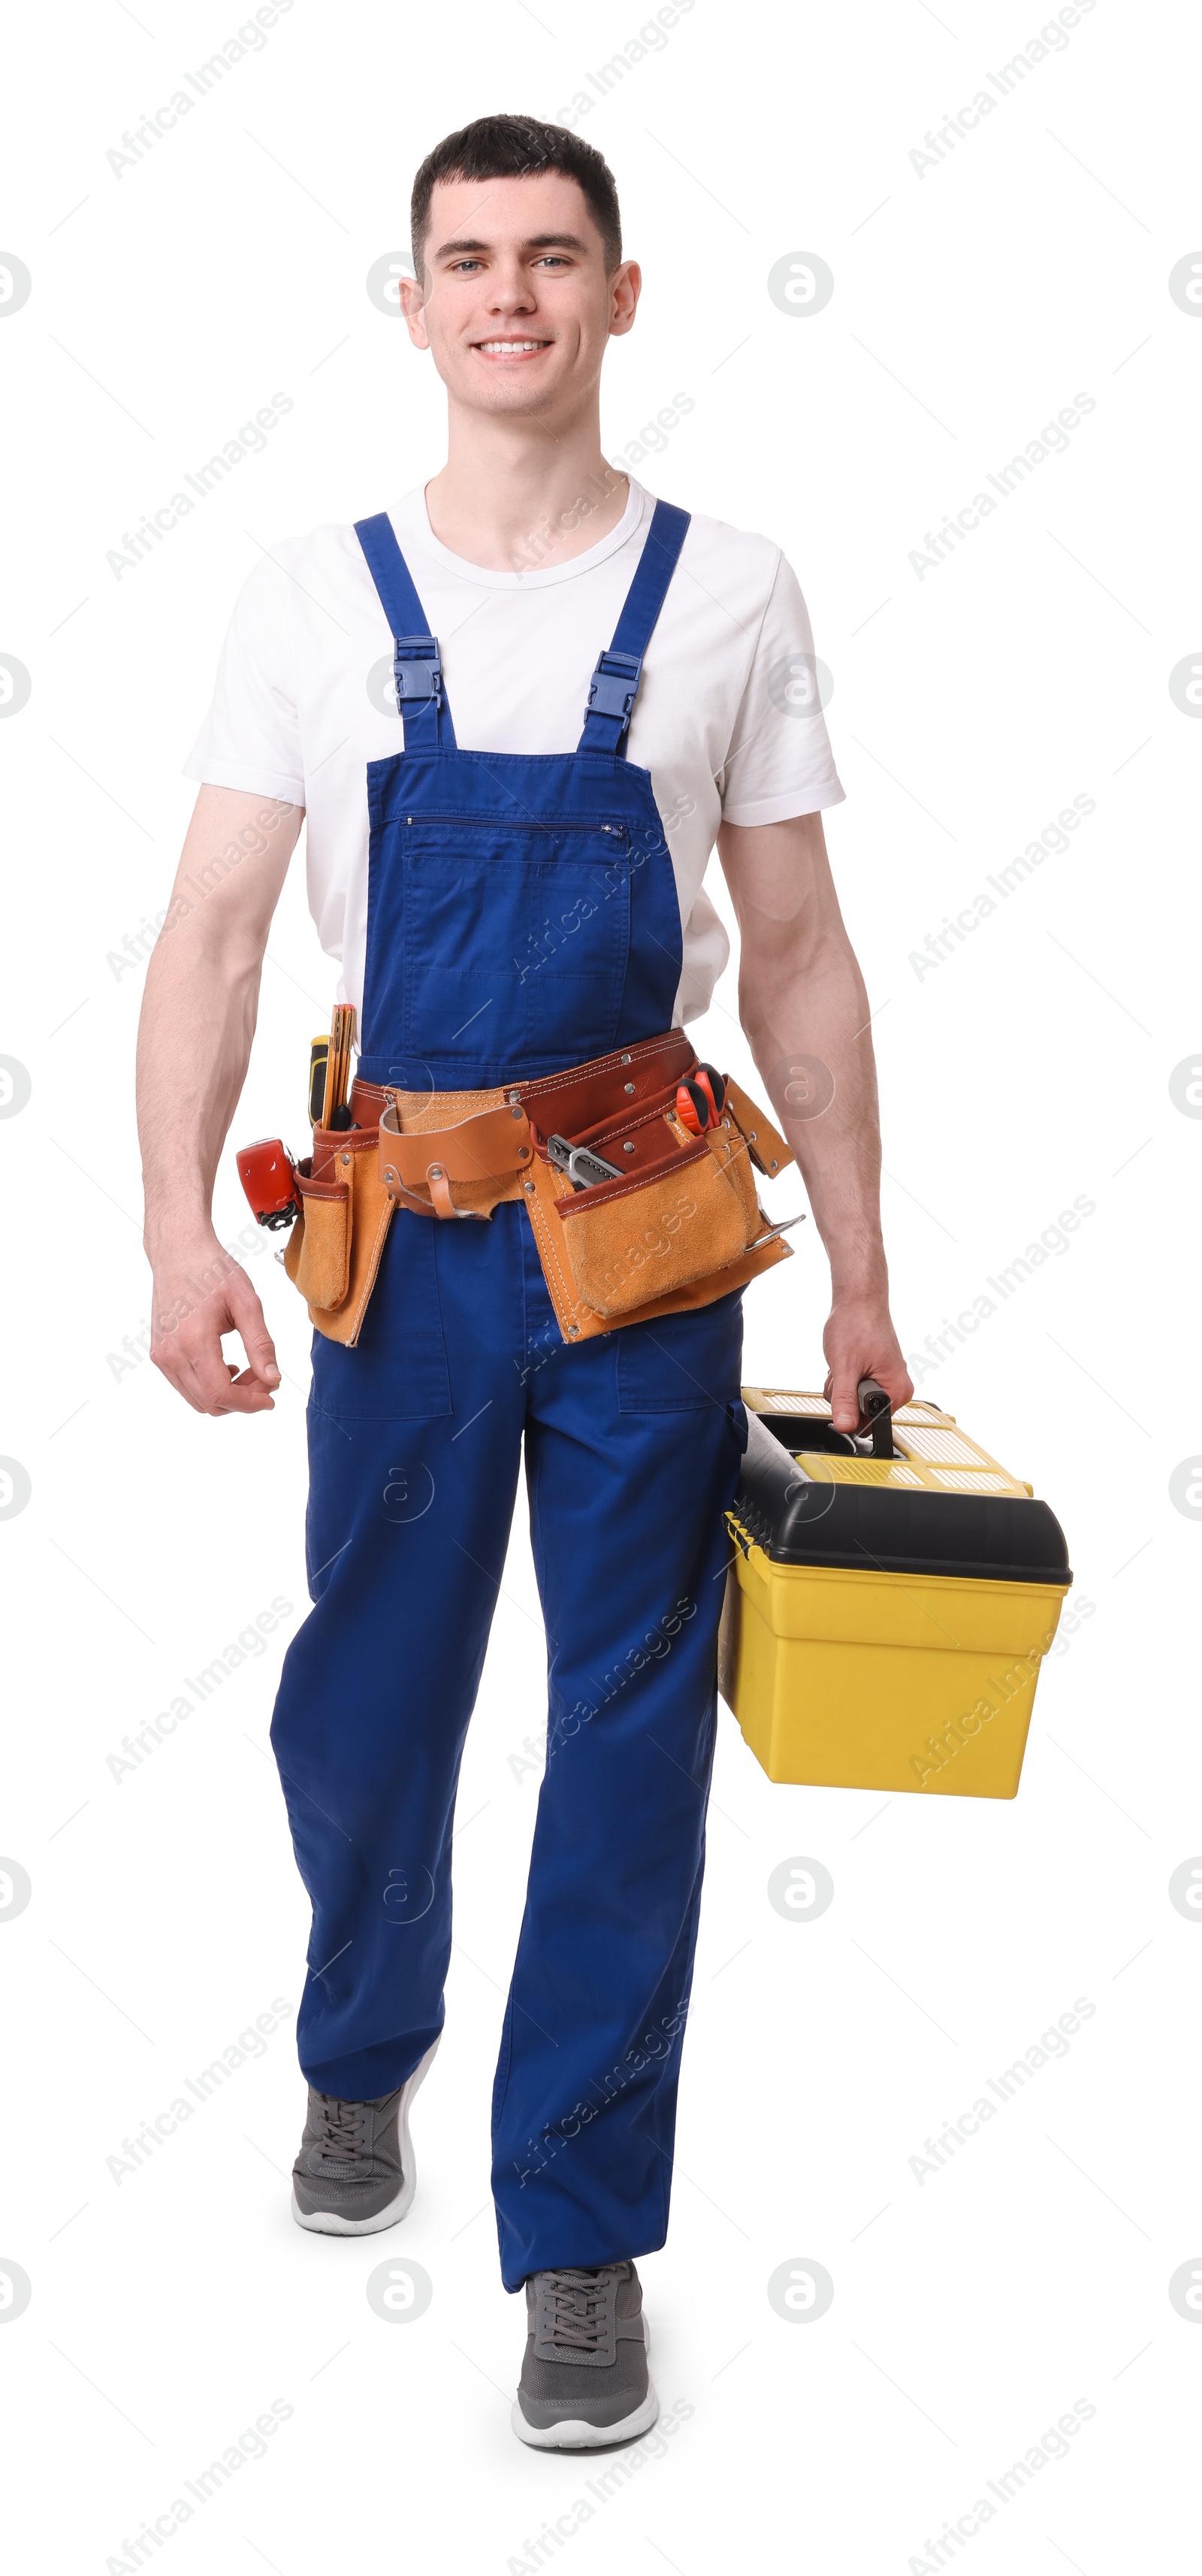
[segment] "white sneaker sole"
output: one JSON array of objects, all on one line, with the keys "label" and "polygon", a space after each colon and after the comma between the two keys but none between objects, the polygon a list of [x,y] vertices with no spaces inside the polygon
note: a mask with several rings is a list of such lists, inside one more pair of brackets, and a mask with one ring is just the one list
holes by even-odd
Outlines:
[{"label": "white sneaker sole", "polygon": [[362,2219],[348,2218],[335,2211],[302,2212],[293,2189],[291,2208],[294,2221],[306,2231],[346,2237],[356,2237],[386,2230],[404,2218],[412,2203],[416,2188],[416,2173],[408,2122],[410,2106],[436,2055],[440,2040],[436,2039],[402,2088],[398,2105],[399,2144],[403,2179],[401,2188],[393,2200],[374,2216]]},{"label": "white sneaker sole", "polygon": [[[594,2425],[582,2419],[571,2419],[546,2427],[536,2427],[524,2416],[519,2399],[515,2399],[511,2412],[512,2430],[526,2445],[545,2450],[596,2450],[635,2440],[652,2428],[660,2413],[660,2403],[654,2386],[649,2383],[647,2398],[629,2416],[612,2425]],[[644,2315],[643,2324],[645,2348],[650,2349],[649,2326]]]}]

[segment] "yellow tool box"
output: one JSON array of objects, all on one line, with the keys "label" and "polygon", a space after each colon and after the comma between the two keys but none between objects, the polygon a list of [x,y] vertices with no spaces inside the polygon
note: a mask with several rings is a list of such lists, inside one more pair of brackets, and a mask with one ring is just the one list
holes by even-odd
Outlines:
[{"label": "yellow tool box", "polygon": [[1041,1657],[1053,1640],[1070,1575],[1064,1536],[1051,1510],[933,1404],[915,1399],[892,1415],[884,1392],[865,1380],[859,1393],[869,1429],[851,1436],[835,1430],[826,1400],[813,1393],[744,1387],[750,1437],[729,1526],[736,1548],[728,1579],[719,1646],[719,1687],[758,1760],[773,1781],[1007,1798],[1017,1793]]}]

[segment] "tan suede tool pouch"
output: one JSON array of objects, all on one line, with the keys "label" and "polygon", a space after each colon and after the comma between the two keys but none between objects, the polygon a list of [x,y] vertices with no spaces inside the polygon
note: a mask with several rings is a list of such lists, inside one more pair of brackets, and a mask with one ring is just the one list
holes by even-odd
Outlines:
[{"label": "tan suede tool pouch", "polygon": [[376,1275],[394,1203],[378,1174],[378,1140],[375,1128],[342,1132],[315,1129],[313,1155],[297,1168],[304,1213],[294,1224],[284,1256],[284,1269],[306,1300],[313,1325],[328,1338],[351,1345],[358,1337]]},{"label": "tan suede tool pouch", "polygon": [[575,1288],[582,1302],[608,1321],[616,1321],[661,1295],[725,1270],[765,1231],[745,1153],[727,1126],[687,1142],[651,1167],[556,1200]]}]

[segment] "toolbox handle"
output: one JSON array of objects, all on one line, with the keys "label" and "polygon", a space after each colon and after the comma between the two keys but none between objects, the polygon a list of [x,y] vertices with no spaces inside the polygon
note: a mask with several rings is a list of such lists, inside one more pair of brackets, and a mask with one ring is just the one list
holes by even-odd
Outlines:
[{"label": "toolbox handle", "polygon": [[871,1432],[873,1458],[893,1459],[896,1454],[892,1433],[891,1401],[886,1391],[872,1378],[867,1376],[858,1382],[857,1393],[861,1420]]}]

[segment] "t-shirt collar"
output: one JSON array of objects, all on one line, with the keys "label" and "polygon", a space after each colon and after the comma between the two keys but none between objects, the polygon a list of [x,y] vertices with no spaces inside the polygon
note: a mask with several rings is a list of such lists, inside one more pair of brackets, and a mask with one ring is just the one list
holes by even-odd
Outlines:
[{"label": "t-shirt collar", "polygon": [[591,571],[634,536],[654,506],[651,496],[631,477],[627,505],[622,517],[593,547],[555,564],[553,543],[548,543],[547,558],[534,569],[507,571],[478,565],[446,548],[435,536],[429,522],[424,485],[410,491],[389,513],[402,551],[435,563],[443,572],[475,586],[507,592],[552,586]]}]

